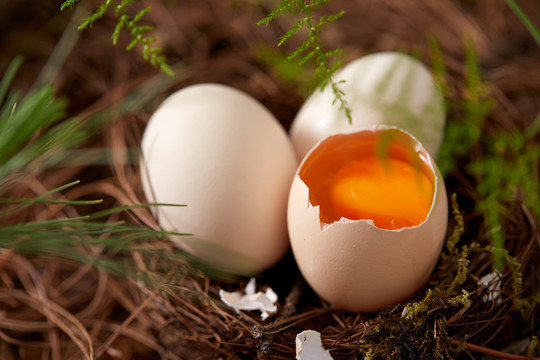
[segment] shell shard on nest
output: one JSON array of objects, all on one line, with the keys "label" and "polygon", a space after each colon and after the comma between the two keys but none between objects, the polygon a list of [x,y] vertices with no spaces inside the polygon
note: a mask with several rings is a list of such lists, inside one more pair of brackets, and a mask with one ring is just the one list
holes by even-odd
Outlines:
[{"label": "shell shard on nest", "polygon": [[319,332],[311,330],[307,330],[300,333],[296,336],[296,360],[333,360],[332,356],[331,356],[329,351],[324,349],[322,345],[321,336]]},{"label": "shell shard on nest", "polygon": [[502,303],[501,290],[501,276],[498,272],[494,271],[485,275],[478,280],[477,284],[481,287],[487,287],[487,294],[483,296],[482,300],[486,303],[489,302],[495,301],[496,305]]},{"label": "shell shard on nest", "polygon": [[239,292],[228,292],[221,289],[219,293],[221,300],[227,305],[233,308],[238,312],[241,310],[257,310],[261,311],[261,319],[263,320],[267,319],[269,315],[277,311],[277,307],[275,304],[278,299],[277,295],[269,286],[265,292],[255,292],[255,278],[251,278],[246,286],[244,296]]},{"label": "shell shard on nest", "polygon": [[409,320],[413,318],[414,317],[414,313],[420,304],[417,302],[413,302],[412,304],[405,306],[401,314],[401,317],[407,320]]}]

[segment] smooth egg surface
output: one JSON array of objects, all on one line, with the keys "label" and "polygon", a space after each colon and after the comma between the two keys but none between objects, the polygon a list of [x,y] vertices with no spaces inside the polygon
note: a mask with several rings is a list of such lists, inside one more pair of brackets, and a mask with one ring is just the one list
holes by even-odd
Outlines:
[{"label": "smooth egg surface", "polygon": [[447,197],[443,180],[435,164],[428,153],[416,139],[403,130],[385,126],[376,126],[371,129],[345,134],[333,135],[319,142],[303,160],[293,181],[288,202],[288,229],[293,252],[297,263],[304,277],[317,294],[337,308],[358,312],[373,312],[412,297],[427,281],[439,257],[446,233],[448,216]]},{"label": "smooth egg surface", "polygon": [[297,167],[297,162],[293,147],[286,133],[274,116],[261,104],[247,94],[223,85],[211,84],[201,84],[185,88],[169,96],[151,117],[143,136],[141,149],[142,153],[141,172],[144,193],[149,201],[158,203],[185,204],[187,207],[157,206],[154,212],[164,230],[193,234],[189,236],[171,236],[172,240],[180,247],[219,269],[235,274],[248,275],[257,273],[273,265],[285,254],[289,247],[286,224],[287,197],[291,182]]},{"label": "smooth egg surface", "polygon": [[426,66],[411,56],[395,52],[383,52],[365,56],[355,60],[336,73],[335,80],[343,91],[347,105],[351,110],[351,124],[347,118],[339,103],[335,101],[335,95],[329,85],[323,91],[317,90],[308,98],[299,111],[291,126],[290,135],[300,161],[317,142],[331,135],[358,131],[379,124],[397,127],[408,132],[417,138],[432,157],[436,158],[442,140],[445,121],[445,112],[442,94]]}]

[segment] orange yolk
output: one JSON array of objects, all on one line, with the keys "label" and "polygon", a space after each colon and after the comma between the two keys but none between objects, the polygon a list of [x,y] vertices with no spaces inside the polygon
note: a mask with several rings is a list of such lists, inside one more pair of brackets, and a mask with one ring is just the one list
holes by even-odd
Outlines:
[{"label": "orange yolk", "polygon": [[351,220],[372,219],[376,227],[388,229],[396,229],[418,225],[426,219],[431,206],[434,189],[428,177],[418,168],[408,163],[395,159],[372,156],[359,159],[346,164],[336,173],[329,185],[329,199],[334,213]]}]

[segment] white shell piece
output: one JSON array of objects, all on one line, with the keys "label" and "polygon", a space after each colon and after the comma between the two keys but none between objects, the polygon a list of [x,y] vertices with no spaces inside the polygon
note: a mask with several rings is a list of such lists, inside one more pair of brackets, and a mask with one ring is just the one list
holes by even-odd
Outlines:
[{"label": "white shell piece", "polygon": [[415,311],[417,307],[418,309],[419,303],[417,302],[412,303],[412,304],[405,306],[401,314],[401,318],[402,317],[405,319],[409,320],[413,318],[413,313],[412,315],[409,311],[410,308],[414,314]]},{"label": "white shell piece", "polygon": [[481,286],[486,287],[488,291],[488,294],[484,295],[482,300],[485,302],[490,302],[495,301],[496,304],[500,304],[502,302],[501,291],[500,293],[501,287],[501,278],[499,272],[494,271],[485,275],[478,280],[478,285]]},{"label": "white shell piece", "polygon": [[311,330],[307,330],[300,333],[296,336],[296,360],[333,360],[332,356],[331,356],[329,351],[324,349],[322,345],[321,336],[319,332]]},{"label": "white shell piece", "polygon": [[251,278],[246,286],[244,295],[240,294],[240,292],[228,292],[220,289],[219,294],[222,301],[227,305],[235,309],[237,312],[241,310],[259,310],[261,313],[261,319],[266,320],[270,314],[277,312],[277,307],[275,304],[278,299],[277,295],[269,286],[265,292],[255,292],[255,278]]}]

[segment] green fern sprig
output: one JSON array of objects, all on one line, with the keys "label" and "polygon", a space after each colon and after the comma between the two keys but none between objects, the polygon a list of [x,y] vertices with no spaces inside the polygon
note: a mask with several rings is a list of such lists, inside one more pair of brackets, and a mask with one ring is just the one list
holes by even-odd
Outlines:
[{"label": "green fern sprig", "polygon": [[61,6],[60,10],[62,11],[67,8],[72,8],[73,6],[78,0],[65,0]]},{"label": "green fern sprig", "polygon": [[[172,69],[167,63],[166,58],[162,53],[162,48],[153,45],[156,41],[155,37],[146,34],[154,29],[152,26],[139,24],[140,20],[151,10],[151,7],[146,7],[133,16],[128,14],[128,9],[135,0],[123,0],[119,3],[113,0],[105,0],[96,10],[93,14],[85,18],[77,29],[82,30],[92,26],[98,20],[104,17],[106,13],[110,8],[114,9],[115,15],[118,19],[118,21],[111,37],[114,45],[117,45],[121,33],[124,29],[130,32],[132,40],[126,48],[128,51],[133,49],[139,43],[142,47],[144,60],[149,60],[153,66],[159,66],[162,71],[171,76],[175,74]],[[68,7],[72,7],[78,0],[65,0],[60,9],[63,10]]]},{"label": "green fern sprig", "polygon": [[320,37],[320,33],[325,26],[331,24],[344,15],[344,11],[334,14],[321,16],[317,21],[313,13],[313,9],[319,8],[330,0],[314,0],[310,1],[302,0],[283,0],[281,4],[267,16],[258,22],[258,25],[267,25],[272,21],[287,13],[300,16],[300,19],[295,22],[289,31],[279,38],[278,47],[286,44],[293,36],[297,34],[304,28],[307,32],[307,39],[289,55],[288,59],[298,59],[299,64],[302,65],[311,60],[314,60],[316,65],[316,72],[320,80],[320,88],[322,92],[329,85],[335,95],[334,103],[339,103],[340,110],[344,111],[346,116],[350,122],[352,122],[351,111],[347,103],[344,92],[340,87],[340,82],[334,80],[334,74],[341,64],[339,61],[331,65],[330,59],[336,55],[342,52],[342,49],[336,49],[328,51],[323,50],[323,46]]}]

